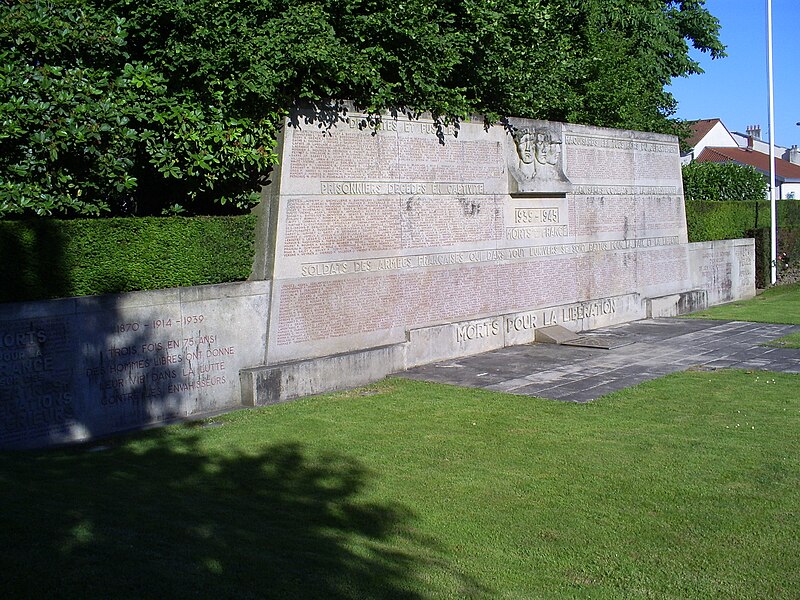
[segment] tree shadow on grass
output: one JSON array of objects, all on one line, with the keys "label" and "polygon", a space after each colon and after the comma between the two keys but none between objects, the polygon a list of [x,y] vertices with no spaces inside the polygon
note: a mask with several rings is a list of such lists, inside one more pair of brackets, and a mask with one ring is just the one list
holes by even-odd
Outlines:
[{"label": "tree shadow on grass", "polygon": [[413,533],[413,515],[399,504],[366,502],[361,495],[372,476],[356,460],[337,454],[314,454],[295,444],[280,444],[256,451],[209,452],[200,446],[201,433],[187,428],[179,437],[154,430],[120,446],[100,452],[78,449],[53,453],[0,455],[0,560],[0,587],[7,598],[322,598],[333,599],[378,598],[420,599],[419,572],[442,571],[467,597],[481,593],[478,585],[448,568],[439,558],[434,543]]}]

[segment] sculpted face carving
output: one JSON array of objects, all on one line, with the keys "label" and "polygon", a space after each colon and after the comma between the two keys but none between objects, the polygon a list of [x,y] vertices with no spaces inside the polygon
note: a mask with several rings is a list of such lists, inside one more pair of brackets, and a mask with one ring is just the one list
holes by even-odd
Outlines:
[{"label": "sculpted face carving", "polygon": [[515,140],[520,160],[525,164],[531,164],[534,159],[536,140],[536,134],[528,129],[522,129],[517,132],[515,136]]},{"label": "sculpted face carving", "polygon": [[522,129],[517,131],[514,137],[516,144],[518,154],[521,162],[526,165],[530,165],[535,161],[541,165],[557,165],[561,150],[560,146],[561,142],[553,139],[551,132],[546,130],[542,131],[538,131],[529,129]]},{"label": "sculpted face carving", "polygon": [[543,165],[554,165],[559,161],[560,147],[561,142],[553,140],[550,131],[536,133],[535,153],[536,161]]},{"label": "sculpted face carving", "polygon": [[559,125],[541,121],[541,125],[532,126],[516,129],[512,135],[516,152],[513,158],[509,154],[509,173],[513,182],[510,189],[515,193],[536,192],[562,192],[568,190],[571,184],[564,174],[562,168],[562,144]]}]

